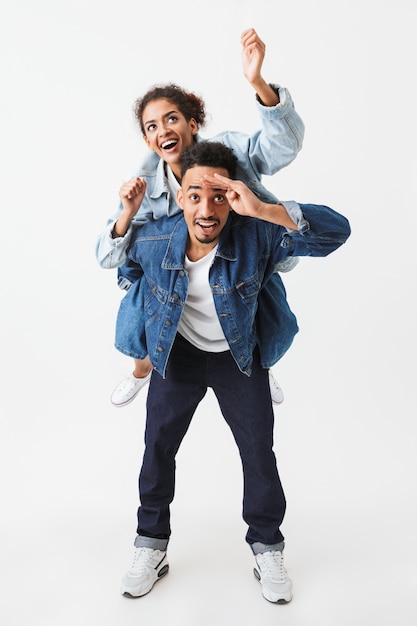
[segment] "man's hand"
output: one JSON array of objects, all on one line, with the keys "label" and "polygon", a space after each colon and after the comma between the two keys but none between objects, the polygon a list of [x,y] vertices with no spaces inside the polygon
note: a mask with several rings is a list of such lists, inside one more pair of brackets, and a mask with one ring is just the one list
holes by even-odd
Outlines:
[{"label": "man's hand", "polygon": [[226,192],[226,197],[231,207],[236,213],[253,217],[257,217],[260,210],[263,204],[243,182],[238,180],[233,180],[216,173],[214,176],[205,175],[203,181],[204,184],[217,188],[220,186],[225,188]]},{"label": "man's hand", "polygon": [[242,181],[230,179],[219,174],[215,173],[214,176],[205,175],[202,182],[212,187],[219,188],[219,184],[226,189],[226,197],[231,207],[231,209],[240,215],[256,218],[293,230],[298,230],[298,226],[292,221],[283,205],[266,203],[260,200]]}]

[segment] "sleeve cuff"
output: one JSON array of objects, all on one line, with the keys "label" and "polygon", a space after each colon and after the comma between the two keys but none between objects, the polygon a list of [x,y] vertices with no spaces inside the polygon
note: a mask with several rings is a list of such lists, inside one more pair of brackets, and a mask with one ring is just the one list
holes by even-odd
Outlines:
[{"label": "sleeve cuff", "polygon": [[265,106],[257,94],[256,95],[256,99],[257,105],[263,109],[269,109],[273,111],[281,109],[286,107],[288,103],[289,98],[289,94],[286,88],[280,86],[279,84],[269,83],[270,86],[280,99],[279,103],[273,106]]},{"label": "sleeve cuff", "polygon": [[298,231],[287,229],[288,232],[297,232],[303,234],[310,229],[310,225],[305,218],[300,206],[297,202],[293,201],[279,201],[283,205],[292,221],[298,226]]}]

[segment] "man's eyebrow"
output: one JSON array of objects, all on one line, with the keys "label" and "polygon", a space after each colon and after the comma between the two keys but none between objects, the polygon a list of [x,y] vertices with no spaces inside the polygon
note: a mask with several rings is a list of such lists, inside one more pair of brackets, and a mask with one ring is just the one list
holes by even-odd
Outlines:
[{"label": "man's eyebrow", "polygon": [[[227,188],[225,187],[211,187],[212,190],[216,192],[222,192],[226,193],[227,192]],[[202,185],[192,184],[190,184],[187,189],[188,192],[191,189],[202,189],[203,187]]]},{"label": "man's eyebrow", "polygon": [[[163,117],[166,117],[175,113],[177,113],[177,111],[175,109],[164,114]],[[155,123],[155,120],[151,119],[151,120],[144,121],[144,126],[149,124],[151,123]]]}]

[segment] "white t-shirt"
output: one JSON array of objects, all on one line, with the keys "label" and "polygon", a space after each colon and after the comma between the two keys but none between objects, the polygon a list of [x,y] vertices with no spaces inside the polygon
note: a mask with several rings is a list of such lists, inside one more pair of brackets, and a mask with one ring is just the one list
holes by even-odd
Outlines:
[{"label": "white t-shirt", "polygon": [[222,330],[216,311],[212,293],[209,283],[209,271],[217,250],[217,246],[201,259],[194,262],[185,257],[185,267],[188,273],[189,283],[187,298],[177,331],[193,345],[202,350],[210,352],[221,352],[229,350],[229,346]]},{"label": "white t-shirt", "polygon": [[170,192],[174,197],[176,199],[177,190],[181,187],[177,180],[170,167],[166,165],[165,167],[165,171],[167,179],[168,187]]}]

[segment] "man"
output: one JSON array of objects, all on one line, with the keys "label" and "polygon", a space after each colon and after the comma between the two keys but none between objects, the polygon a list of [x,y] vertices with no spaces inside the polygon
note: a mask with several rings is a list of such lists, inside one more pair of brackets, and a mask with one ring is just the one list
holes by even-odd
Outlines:
[{"label": "man", "polygon": [[[259,292],[279,263],[289,256],[326,256],[344,243],[351,233],[347,219],[325,206],[302,205],[292,202],[268,204],[256,197],[243,182],[234,180],[236,159],[231,149],[217,142],[200,142],[185,150],[182,157],[182,186],[176,197],[183,214],[145,224],[132,244],[129,256],[132,273],[143,278],[133,285],[121,303],[116,330],[116,346],[123,351],[129,351],[133,341],[136,350],[148,352],[154,368],[148,393],[144,456],[139,478],[140,501],[134,562],[122,581],[122,593],[138,597],[150,591],[156,581],[168,572],[167,549],[170,533],[170,505],[174,497],[175,457],[195,411],[209,387],[213,389],[224,417],[232,431],[241,457],[244,477],[243,518],[248,526],[246,537],[255,557],[255,574],[261,584],[263,596],[271,602],[289,602],[292,597],[292,585],[283,563],[284,538],[280,529],[284,516],[286,504],[273,450],[274,417],[268,382],[270,359],[279,359],[292,342],[296,327],[282,287],[280,307],[282,314],[277,341],[266,350],[259,344],[256,320]],[[146,313],[146,330],[135,327],[135,309],[143,306]],[[136,194],[134,178],[130,194]]]}]

